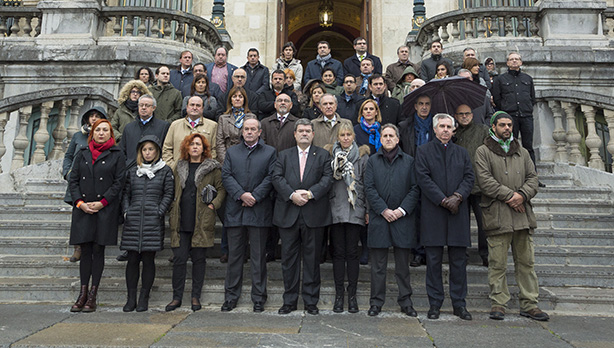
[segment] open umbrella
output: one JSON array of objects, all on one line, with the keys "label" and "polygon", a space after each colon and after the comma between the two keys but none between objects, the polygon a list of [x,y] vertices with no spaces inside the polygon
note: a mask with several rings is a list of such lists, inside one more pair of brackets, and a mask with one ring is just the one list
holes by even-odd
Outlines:
[{"label": "open umbrella", "polygon": [[431,114],[442,113],[453,114],[459,105],[466,104],[472,109],[479,107],[484,105],[487,88],[476,83],[464,77],[455,76],[447,78],[431,80],[423,86],[413,91],[404,97],[403,106],[403,115],[405,118],[411,116],[415,111],[414,105],[419,97],[425,95],[431,97]]}]

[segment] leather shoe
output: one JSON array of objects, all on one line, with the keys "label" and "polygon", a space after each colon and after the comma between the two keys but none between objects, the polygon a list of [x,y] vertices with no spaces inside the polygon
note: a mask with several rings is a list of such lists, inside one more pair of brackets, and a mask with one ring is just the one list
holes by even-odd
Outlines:
[{"label": "leather shoe", "polygon": [[459,317],[464,320],[472,320],[472,318],[471,314],[467,311],[466,307],[457,307],[453,309],[453,313],[454,315]]},{"label": "leather shoe", "polygon": [[418,267],[422,265],[426,265],[426,261],[424,257],[420,255],[415,255],[413,259],[410,263],[410,266],[413,267]]},{"label": "leather shoe", "polygon": [[417,313],[414,308],[410,305],[411,306],[405,306],[401,307],[401,312],[409,316],[413,317],[417,317]]},{"label": "leather shoe", "polygon": [[548,314],[547,314],[536,307],[528,311],[520,311],[520,315],[526,317],[528,317],[534,320],[541,321],[547,321],[550,319],[549,318]]},{"label": "leather shoe", "polygon": [[333,311],[335,313],[342,313],[344,310],[344,296],[342,295],[337,295],[334,302]]},{"label": "leather shoe", "polygon": [[490,319],[497,320],[503,320],[505,316],[505,308],[500,306],[492,306],[489,315]]},{"label": "leather shoe", "polygon": [[368,311],[368,316],[377,316],[381,311],[381,307],[376,305],[371,305],[371,306]]},{"label": "leather shoe", "polygon": [[285,304],[278,310],[278,314],[279,314],[283,315],[288,314],[298,309],[296,305],[291,305]]},{"label": "leather shoe", "polygon": [[228,300],[224,302],[221,308],[222,313],[223,312],[227,312],[231,311],[235,308],[236,308],[237,303],[236,301]]},{"label": "leather shoe", "polygon": [[488,267],[489,265],[488,256],[483,256],[481,257],[482,259],[482,264],[484,267]]},{"label": "leather shoe", "polygon": [[203,307],[202,306],[199,299],[195,298],[192,298],[192,303],[191,308],[194,312],[199,310]]},{"label": "leather shoe", "polygon": [[266,257],[265,261],[268,263],[269,262],[274,262],[276,259],[274,254],[267,254]]},{"label": "leather shoe", "polygon": [[305,308],[308,314],[313,315],[317,315],[319,314],[319,310],[317,306],[315,305],[306,305]]},{"label": "leather shoe", "polygon": [[260,313],[264,311],[264,302],[258,301],[253,303],[253,312]]},{"label": "leather shoe", "polygon": [[168,304],[166,305],[165,310],[167,312],[172,311],[182,306],[180,305],[182,304],[180,300],[173,300]]},{"label": "leather shoe", "polygon": [[224,254],[220,256],[220,262],[223,263],[227,263],[228,261],[228,254]]},{"label": "leather shoe", "polygon": [[440,308],[435,306],[430,306],[430,307],[427,314],[428,319],[439,319],[440,315]]},{"label": "leather shoe", "polygon": [[348,312],[351,313],[357,313],[359,312],[359,308],[357,303],[357,299],[356,296],[350,296],[348,300]]}]

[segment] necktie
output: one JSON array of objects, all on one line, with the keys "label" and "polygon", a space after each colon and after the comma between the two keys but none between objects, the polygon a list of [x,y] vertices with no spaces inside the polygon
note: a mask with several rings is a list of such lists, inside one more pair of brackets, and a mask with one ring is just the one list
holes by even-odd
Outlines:
[{"label": "necktie", "polygon": [[364,60],[364,55],[360,55],[359,58],[359,59],[362,63],[363,58]]},{"label": "necktie", "polygon": [[196,122],[194,121],[190,121],[190,124],[192,128],[194,128],[196,124]]},{"label": "necktie", "polygon": [[302,182],[306,163],[307,155],[306,151],[301,151],[300,166],[300,179]]}]

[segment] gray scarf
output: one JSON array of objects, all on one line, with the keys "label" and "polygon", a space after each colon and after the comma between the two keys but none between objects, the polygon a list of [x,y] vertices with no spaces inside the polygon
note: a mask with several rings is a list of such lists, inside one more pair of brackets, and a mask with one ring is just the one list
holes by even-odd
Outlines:
[{"label": "gray scarf", "polygon": [[332,57],[330,53],[326,56],[322,57],[319,55],[317,55],[316,59],[317,61],[321,66],[323,69],[326,64],[331,58]]},{"label": "gray scarf", "polygon": [[333,173],[333,178],[336,180],[343,180],[347,187],[348,197],[348,201],[351,205],[354,210],[355,208],[356,196],[357,196],[353,163],[357,161],[359,157],[359,153],[357,144],[354,141],[347,151],[342,149],[340,144],[337,140],[333,146],[332,152],[333,154],[333,158],[331,162]]},{"label": "gray scarf", "polygon": [[137,167],[136,176],[140,177],[146,174],[149,179],[153,179],[155,177],[155,173],[159,170],[163,168],[166,164],[163,160],[160,160],[153,164],[142,164],[138,166]]}]

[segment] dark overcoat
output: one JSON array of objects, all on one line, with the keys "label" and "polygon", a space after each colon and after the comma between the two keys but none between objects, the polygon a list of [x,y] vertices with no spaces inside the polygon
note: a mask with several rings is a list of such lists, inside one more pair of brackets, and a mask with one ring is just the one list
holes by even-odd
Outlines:
[{"label": "dark overcoat", "polygon": [[[224,227],[232,227],[250,226],[257,227],[272,227],[273,207],[273,202],[271,198],[273,169],[275,164],[277,152],[273,147],[265,144],[261,138],[253,150],[249,150],[242,141],[228,149],[222,168],[222,181],[227,193],[226,206],[224,218]],[[243,206],[240,197],[244,192],[250,192],[256,200],[256,204],[251,207]]]},{"label": "dark overcoat", "polygon": [[[423,246],[452,246],[471,247],[470,232],[470,223],[467,199],[472,189],[474,182],[474,174],[470,158],[466,149],[451,142],[446,146],[437,138],[417,148],[416,157],[416,178],[421,191],[420,241]],[[460,193],[463,197],[458,213],[454,215],[440,204],[443,199],[454,194],[454,192]]]},{"label": "dark overcoat", "polygon": [[[369,206],[368,247],[373,248],[387,248],[391,247],[408,248],[415,246],[416,235],[416,212],[420,192],[415,179],[414,159],[399,148],[397,155],[391,163],[383,156],[383,148],[380,148],[377,153],[371,156],[368,160],[364,178],[365,192]],[[406,215],[390,224],[381,214],[386,208],[394,210],[400,207],[405,210]]]},{"label": "dark overcoat", "polygon": [[73,202],[80,200],[87,202],[101,201],[104,197],[109,204],[96,213],[90,215],[73,205],[69,244],[73,245],[94,242],[100,245],[117,245],[118,226],[120,216],[121,196],[125,179],[125,157],[123,153],[117,146],[113,146],[99,155],[96,161],[92,164],[92,154],[88,147],[83,148],[76,156],[69,180],[69,188]]}]

